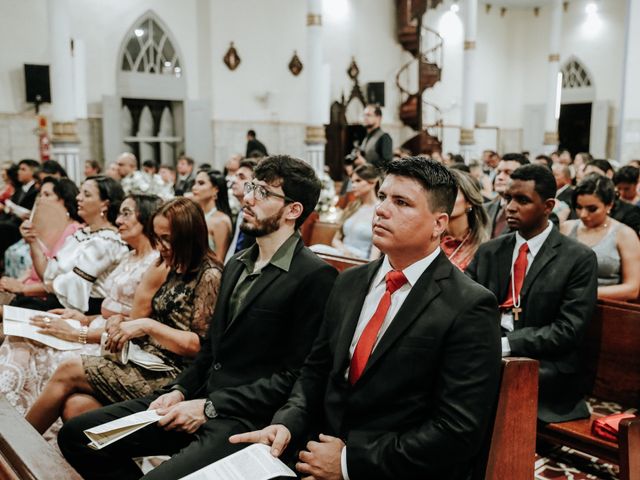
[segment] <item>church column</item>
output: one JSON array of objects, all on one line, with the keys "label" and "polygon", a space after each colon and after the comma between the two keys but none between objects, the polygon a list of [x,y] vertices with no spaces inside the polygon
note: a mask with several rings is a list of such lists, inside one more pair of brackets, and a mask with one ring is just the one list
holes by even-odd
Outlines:
[{"label": "church column", "polygon": [[324,97],[323,76],[322,21],[322,0],[307,0],[307,59],[305,67],[307,79],[307,124],[305,134],[305,139],[307,160],[319,176],[322,176],[324,169],[324,153],[326,140],[323,122],[323,109],[328,108],[323,102]]},{"label": "church column", "polygon": [[475,124],[475,86],[477,82],[476,59],[477,15],[478,0],[466,0],[463,11],[464,17],[464,29],[465,35],[464,48],[462,86],[462,112],[460,136],[459,140],[460,154],[468,161],[477,154],[475,146],[474,132]]},{"label": "church column", "polygon": [[619,111],[616,158],[623,163],[627,163],[631,160],[640,158],[640,92],[637,87],[640,82],[640,42],[640,4],[633,0],[627,0],[627,6],[626,28],[621,93],[619,103]]},{"label": "church column", "polygon": [[76,106],[74,92],[74,77],[72,53],[72,42],[69,21],[69,12],[67,0],[49,0],[48,4],[49,12],[49,43],[51,50],[51,64],[52,124],[53,133],[52,140],[52,157],[63,165],[72,179],[78,182],[82,177],[79,155],[79,141],[76,131]]},{"label": "church column", "polygon": [[556,108],[560,93],[558,86],[558,76],[560,69],[560,55],[562,24],[563,10],[563,0],[552,0],[550,26],[550,31],[547,82],[547,96],[545,118],[544,149],[545,153],[550,153],[557,149],[559,144],[558,131],[558,119],[556,115]]}]

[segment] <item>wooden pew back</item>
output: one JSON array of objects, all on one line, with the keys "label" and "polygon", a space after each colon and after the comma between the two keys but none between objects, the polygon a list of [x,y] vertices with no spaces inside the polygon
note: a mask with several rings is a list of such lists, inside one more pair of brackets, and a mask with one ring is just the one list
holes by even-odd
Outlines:
[{"label": "wooden pew back", "polygon": [[368,261],[356,258],[333,255],[321,253],[317,253],[318,256],[327,263],[333,266],[340,272],[341,272],[348,268],[356,266],[364,265],[368,263]]},{"label": "wooden pew back", "polygon": [[48,444],[40,434],[27,422],[4,397],[0,395],[0,477],[4,480],[40,480],[49,479],[72,480],[82,480],[80,476],[52,446]]},{"label": "wooden pew back", "polygon": [[508,357],[502,359],[502,373],[495,415],[490,426],[486,447],[478,459],[472,480],[531,480],[534,474],[538,386],[538,361],[527,358]]},{"label": "wooden pew back", "polygon": [[640,407],[640,305],[606,300],[608,301],[599,301],[584,341],[584,359],[591,388],[591,395],[600,399],[617,402],[626,407]]}]

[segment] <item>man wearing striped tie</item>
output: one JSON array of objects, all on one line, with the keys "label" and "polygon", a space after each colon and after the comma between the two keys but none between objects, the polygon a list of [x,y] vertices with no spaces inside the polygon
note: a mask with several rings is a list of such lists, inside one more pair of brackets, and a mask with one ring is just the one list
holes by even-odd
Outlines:
[{"label": "man wearing striped tie", "polygon": [[499,320],[496,299],[491,293],[462,274],[439,249],[440,235],[445,231],[457,194],[457,183],[446,167],[424,158],[410,157],[392,161],[379,191],[373,226],[373,243],[385,256],[367,265],[347,270],[339,276],[326,306],[324,324],[286,405],[277,412],[269,428],[231,437],[230,442],[259,442],[270,444],[273,455],[290,454],[302,447],[295,466],[304,479],[335,480],[435,478],[466,479],[480,447],[497,394],[500,368]]},{"label": "man wearing striped tie", "polygon": [[546,167],[538,165],[524,165],[515,170],[504,196],[507,223],[513,232],[490,241],[480,247],[465,273],[496,294],[501,310],[502,354],[534,358],[540,361],[538,417],[541,422],[560,422],[590,417],[584,397],[584,381],[579,350],[580,342],[595,309],[597,286],[597,261],[592,249],[570,238],[563,236],[549,220],[555,201],[556,185],[552,172]]}]

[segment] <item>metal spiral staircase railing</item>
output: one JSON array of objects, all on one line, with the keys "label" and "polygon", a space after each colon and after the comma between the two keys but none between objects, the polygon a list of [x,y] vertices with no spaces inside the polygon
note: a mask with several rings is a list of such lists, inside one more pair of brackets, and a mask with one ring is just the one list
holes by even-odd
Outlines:
[{"label": "metal spiral staircase railing", "polygon": [[[435,8],[442,0],[396,0],[398,20],[398,39],[404,49],[411,53],[413,58],[400,68],[396,76],[396,84],[400,91],[403,100],[400,108],[399,117],[404,124],[416,131],[416,135],[403,144],[403,148],[411,150],[414,154],[425,153],[429,154],[442,149],[442,113],[437,106],[425,100],[425,91],[440,81],[443,61],[443,37],[434,30],[422,25],[422,17],[428,7]],[[417,76],[417,89],[412,91],[409,80]]]}]

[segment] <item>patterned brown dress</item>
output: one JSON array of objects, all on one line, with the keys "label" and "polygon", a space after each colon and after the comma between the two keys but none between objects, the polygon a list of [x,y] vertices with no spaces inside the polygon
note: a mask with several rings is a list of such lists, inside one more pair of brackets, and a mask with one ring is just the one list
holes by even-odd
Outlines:
[{"label": "patterned brown dress", "polygon": [[[194,332],[203,340],[212,317],[220,283],[221,269],[210,259],[205,259],[198,271],[185,274],[179,274],[172,270],[164,283],[155,294],[152,301],[152,318],[175,329]],[[105,405],[148,395],[177,376],[186,365],[187,359],[169,351],[148,336],[132,340],[145,351],[153,354],[163,359],[164,363],[173,367],[171,371],[160,372],[147,370],[135,364],[129,363],[125,365],[100,357],[82,355],[82,361],[86,377],[93,388],[96,399]]]}]

